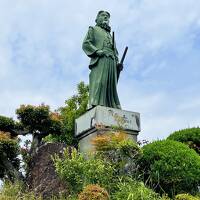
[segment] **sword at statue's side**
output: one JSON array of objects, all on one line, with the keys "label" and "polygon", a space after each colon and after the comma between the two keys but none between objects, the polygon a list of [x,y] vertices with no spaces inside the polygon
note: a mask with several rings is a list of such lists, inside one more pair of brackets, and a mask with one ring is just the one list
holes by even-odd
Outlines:
[{"label": "sword at statue's side", "polygon": [[[127,45],[122,56],[121,60],[118,65],[122,67],[123,67],[123,63],[128,50],[128,46]],[[117,72],[117,81],[118,81],[120,73],[122,70],[123,69],[118,69]]]},{"label": "sword at statue's side", "polygon": [[123,55],[121,59],[120,64],[123,64],[126,54],[128,50],[128,46],[127,45],[124,51]]}]

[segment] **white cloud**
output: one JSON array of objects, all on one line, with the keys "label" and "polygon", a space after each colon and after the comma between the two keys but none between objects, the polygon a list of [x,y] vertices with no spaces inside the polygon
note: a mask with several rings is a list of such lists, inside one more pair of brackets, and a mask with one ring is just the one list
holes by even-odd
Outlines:
[{"label": "white cloud", "polygon": [[199,122],[199,97],[196,95],[200,88],[199,77],[200,49],[198,44],[200,28],[200,2],[196,0],[169,0],[165,1],[155,0],[139,0],[127,1],[107,0],[95,1],[89,0],[81,1],[51,0],[28,0],[6,1],[0,0],[0,81],[1,85],[0,114],[14,116],[14,110],[21,104],[39,104],[43,102],[55,108],[63,105],[64,101],[75,92],[76,84],[82,80],[88,82],[88,64],[89,60],[84,54],[81,48],[81,43],[89,25],[93,25],[98,10],[108,10],[111,14],[111,23],[115,33],[120,56],[124,48],[128,44],[129,49],[118,88],[123,109],[141,112],[143,130],[141,136],[150,139],[162,138],[166,136],[172,131],[190,126],[197,126]]}]

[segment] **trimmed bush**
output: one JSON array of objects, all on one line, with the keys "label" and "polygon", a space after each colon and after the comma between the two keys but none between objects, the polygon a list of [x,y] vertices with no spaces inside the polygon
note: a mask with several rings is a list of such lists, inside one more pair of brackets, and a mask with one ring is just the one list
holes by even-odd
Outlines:
[{"label": "trimmed bush", "polygon": [[170,135],[167,139],[168,139],[181,142],[186,144],[191,148],[193,148],[199,155],[200,153],[200,128],[198,127],[196,128],[190,128],[177,131],[176,131]]},{"label": "trimmed bush", "polygon": [[78,200],[109,200],[109,196],[107,191],[103,188],[102,188],[98,185],[89,185],[87,186],[86,186],[84,190],[78,195]]},{"label": "trimmed bush", "polygon": [[141,160],[141,169],[144,174],[144,178],[148,185],[154,188],[158,192],[162,193],[165,192],[172,196],[178,193],[190,192],[195,192],[199,189],[197,187],[200,183],[200,156],[193,150],[189,148],[184,144],[175,141],[169,140],[164,140],[162,141],[156,141],[144,146],[143,149],[143,156]]}]

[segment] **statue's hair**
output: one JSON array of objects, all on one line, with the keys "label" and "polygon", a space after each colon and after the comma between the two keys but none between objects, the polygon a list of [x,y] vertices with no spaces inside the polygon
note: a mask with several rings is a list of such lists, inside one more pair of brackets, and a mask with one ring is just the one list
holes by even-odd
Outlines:
[{"label": "statue's hair", "polygon": [[96,24],[97,22],[97,20],[100,14],[104,12],[108,14],[110,19],[110,13],[107,11],[102,10],[100,11],[99,11],[95,20]]}]

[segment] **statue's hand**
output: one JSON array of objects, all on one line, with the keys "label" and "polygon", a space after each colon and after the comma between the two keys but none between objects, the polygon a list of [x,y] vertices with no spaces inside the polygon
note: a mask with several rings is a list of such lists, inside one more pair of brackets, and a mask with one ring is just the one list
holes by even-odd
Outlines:
[{"label": "statue's hand", "polygon": [[122,63],[118,63],[117,66],[118,70],[121,71],[123,70],[123,64]]},{"label": "statue's hand", "polygon": [[96,52],[97,56],[103,56],[104,54],[103,50],[97,50]]}]

